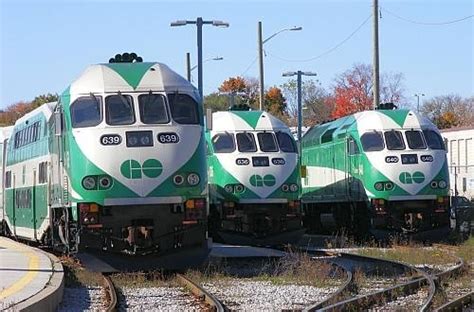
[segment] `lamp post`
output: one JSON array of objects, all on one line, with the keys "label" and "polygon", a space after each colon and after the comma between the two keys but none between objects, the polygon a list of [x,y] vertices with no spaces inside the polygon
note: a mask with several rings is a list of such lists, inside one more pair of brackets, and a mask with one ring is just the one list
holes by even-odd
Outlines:
[{"label": "lamp post", "polygon": [[298,110],[297,108],[298,114],[298,124],[297,133],[299,152],[301,155],[301,138],[302,116],[302,109],[301,80],[301,76],[315,76],[318,74],[311,72],[295,71],[297,72],[286,72],[281,75],[285,77],[295,76],[297,76],[297,96]]},{"label": "lamp post", "polygon": [[202,25],[209,24],[213,26],[224,27],[229,27],[229,23],[217,20],[210,21],[206,21],[201,18],[203,17],[198,17],[195,21],[191,20],[178,20],[169,24],[171,27],[182,26],[189,24],[195,24],[197,27],[197,37],[198,59],[198,88],[201,99],[203,99],[203,83],[202,62],[203,64],[202,57]]},{"label": "lamp post", "polygon": [[422,96],[422,97],[426,95],[423,93],[417,93],[419,94],[414,94],[415,97],[417,97],[417,113],[419,113],[419,108],[420,96]]},{"label": "lamp post", "polygon": [[271,39],[280,33],[286,31],[297,31],[302,30],[302,27],[298,27],[286,28],[279,31],[268,37],[267,39],[263,40],[262,31],[262,23],[260,20],[258,23],[258,48],[259,70],[259,88],[260,92],[259,103],[259,110],[263,110],[264,94],[264,76],[263,53],[263,45]]},{"label": "lamp post", "polygon": [[[199,66],[195,65],[191,67],[191,63],[189,60],[189,53],[187,53],[187,77],[188,81],[191,81],[191,72]],[[217,57],[209,58],[205,59],[202,63],[204,64],[205,63],[212,60],[213,61],[219,61],[224,59],[223,57],[215,56]]]}]

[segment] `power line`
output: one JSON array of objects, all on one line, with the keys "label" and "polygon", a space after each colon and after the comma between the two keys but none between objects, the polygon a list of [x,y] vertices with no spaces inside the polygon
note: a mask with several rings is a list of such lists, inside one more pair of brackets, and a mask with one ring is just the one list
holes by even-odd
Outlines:
[{"label": "power line", "polygon": [[441,22],[422,22],[403,17],[396,14],[384,8],[382,8],[383,11],[397,18],[406,22],[421,25],[436,26],[452,24],[466,20],[470,18],[474,17],[474,14],[458,19],[449,21]]},{"label": "power line", "polygon": [[253,60],[248,66],[242,73],[241,76],[243,77],[250,69],[255,63],[256,62],[258,57],[255,57]]},{"label": "power line", "polygon": [[331,48],[320,54],[314,57],[309,58],[305,59],[286,59],[273,54],[267,51],[269,55],[274,57],[283,61],[292,62],[307,62],[315,60],[329,54],[337,49],[350,39],[368,22],[372,16],[372,14],[370,14],[350,35],[340,42]]}]

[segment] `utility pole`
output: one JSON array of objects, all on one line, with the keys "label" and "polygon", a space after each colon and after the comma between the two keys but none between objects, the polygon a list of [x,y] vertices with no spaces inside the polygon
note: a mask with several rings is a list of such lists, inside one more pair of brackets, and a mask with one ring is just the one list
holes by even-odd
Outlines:
[{"label": "utility pole", "polygon": [[374,110],[379,105],[380,100],[379,89],[380,89],[379,82],[379,54],[378,31],[378,0],[373,0],[373,97],[373,101]]},{"label": "utility pole", "polygon": [[190,54],[188,51],[186,54],[186,61],[187,75],[187,79],[190,83],[191,81],[191,67]]},{"label": "utility pole", "polygon": [[264,75],[263,54],[263,46],[262,27],[262,23],[260,20],[258,23],[258,47],[259,69],[259,94],[260,92],[259,101],[259,110],[263,110],[264,109],[263,105],[264,101]]}]

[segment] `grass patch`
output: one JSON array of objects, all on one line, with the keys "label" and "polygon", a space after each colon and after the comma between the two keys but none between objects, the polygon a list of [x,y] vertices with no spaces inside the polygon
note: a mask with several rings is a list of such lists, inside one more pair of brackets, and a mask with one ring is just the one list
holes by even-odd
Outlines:
[{"label": "grass patch", "polygon": [[474,262],[474,236],[470,236],[470,238],[461,244],[457,252],[458,256],[462,258],[466,263],[470,263]]},{"label": "grass patch", "polygon": [[[224,282],[233,280],[237,277],[253,281],[268,281],[277,285],[308,285],[318,287],[330,287],[339,285],[343,277],[342,272],[335,271],[334,267],[327,263],[322,261],[312,260],[309,255],[302,253],[290,253],[283,258],[271,260],[267,259],[263,260],[255,260],[246,263],[241,260],[238,268],[232,267],[239,263],[224,263],[217,266],[208,267],[205,271],[190,271],[186,273],[187,277],[201,284],[217,280]],[[243,268],[248,266],[250,270]]]},{"label": "grass patch", "polygon": [[377,258],[400,261],[414,265],[425,264],[436,264],[434,265],[450,264],[454,263],[456,259],[446,252],[437,248],[423,248],[420,246],[394,246],[389,249],[376,249],[372,248],[368,249],[362,249],[358,251],[358,254]]},{"label": "grass patch", "polygon": [[86,286],[93,287],[98,287],[102,285],[103,280],[101,274],[97,272],[92,272],[85,269],[81,266],[79,262],[70,257],[64,256],[60,258],[62,265],[63,263],[65,278],[65,287],[82,287]]},{"label": "grass patch", "polygon": [[163,275],[161,271],[151,271],[149,272],[120,273],[112,274],[111,278],[115,286],[120,288],[127,287],[135,288],[154,287],[178,287],[179,283],[175,279],[168,276]]}]

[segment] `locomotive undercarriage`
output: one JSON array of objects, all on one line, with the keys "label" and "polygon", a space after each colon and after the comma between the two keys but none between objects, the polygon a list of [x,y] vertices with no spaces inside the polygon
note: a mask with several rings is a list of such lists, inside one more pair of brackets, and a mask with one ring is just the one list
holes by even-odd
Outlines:
[{"label": "locomotive undercarriage", "polygon": [[[70,221],[71,209],[53,209],[55,212],[53,238],[53,245],[65,252],[75,252],[86,249],[90,249],[134,255],[162,254],[193,247],[201,247],[206,239],[206,224],[204,220],[185,220],[183,205],[171,205],[120,206],[100,207],[95,215],[91,213],[83,214],[78,207],[78,221]],[[166,220],[165,224],[162,220]]]},{"label": "locomotive undercarriage", "polygon": [[211,231],[216,239],[228,243],[238,244],[263,245],[277,245],[283,243],[293,243],[299,240],[305,231],[302,227],[301,214],[298,206],[291,207],[287,204],[239,204],[231,202],[227,202],[220,206],[215,206],[211,205],[211,214],[210,218],[211,226]]},{"label": "locomotive undercarriage", "polygon": [[369,204],[366,202],[353,202],[306,204],[305,209],[304,224],[311,233],[329,233],[343,229],[355,234],[362,235],[366,234],[371,230],[379,230],[408,233],[412,233],[436,229],[447,225],[449,220],[447,203],[434,200],[402,201],[386,201],[382,199],[375,199]]}]

